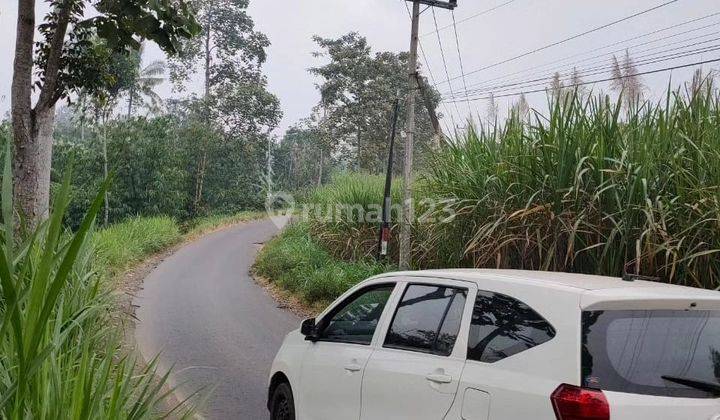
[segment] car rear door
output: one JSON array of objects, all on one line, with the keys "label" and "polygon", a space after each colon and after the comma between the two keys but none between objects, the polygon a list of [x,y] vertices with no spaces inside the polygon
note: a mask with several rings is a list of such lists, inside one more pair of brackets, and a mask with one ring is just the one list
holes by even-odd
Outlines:
[{"label": "car rear door", "polygon": [[460,281],[412,278],[403,283],[404,291],[394,310],[392,320],[387,324],[384,339],[371,356],[366,368],[363,380],[361,418],[369,420],[382,419],[391,420],[395,419],[434,420],[442,419],[450,408],[454,400],[465,361],[467,334],[460,331],[467,331],[472,308],[471,302],[477,290],[474,284]]},{"label": "car rear door", "polygon": [[654,308],[638,309],[643,304],[630,302],[612,305],[612,310],[595,309],[583,311],[582,318],[582,387],[602,390],[608,402],[612,420],[634,420],[643,419],[682,420],[689,419],[712,420],[720,419],[720,332],[720,308],[717,304],[712,307],[698,308],[697,303],[688,301],[685,308],[662,309],[658,304]]}]

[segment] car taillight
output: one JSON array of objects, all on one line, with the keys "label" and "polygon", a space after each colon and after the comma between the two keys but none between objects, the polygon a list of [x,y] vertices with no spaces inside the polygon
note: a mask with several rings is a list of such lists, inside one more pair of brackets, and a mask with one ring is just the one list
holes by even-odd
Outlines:
[{"label": "car taillight", "polygon": [[556,416],[558,420],[610,420],[610,410],[608,402],[602,391],[582,388],[566,384],[562,384],[556,389],[551,396],[551,400]]}]

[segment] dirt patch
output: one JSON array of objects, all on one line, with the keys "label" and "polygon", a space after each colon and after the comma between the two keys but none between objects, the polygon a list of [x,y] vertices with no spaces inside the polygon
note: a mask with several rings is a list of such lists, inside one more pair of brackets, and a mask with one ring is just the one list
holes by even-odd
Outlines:
[{"label": "dirt patch", "polygon": [[324,310],[328,306],[329,302],[319,302],[310,304],[291,292],[271,282],[270,280],[256,274],[252,272],[252,276],[259,285],[263,287],[268,294],[277,302],[277,307],[288,310],[300,318],[309,318],[314,317]]}]

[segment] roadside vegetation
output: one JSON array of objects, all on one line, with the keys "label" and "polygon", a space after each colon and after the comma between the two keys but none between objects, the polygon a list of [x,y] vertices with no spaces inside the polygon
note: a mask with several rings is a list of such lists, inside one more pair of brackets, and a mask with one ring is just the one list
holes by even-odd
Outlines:
[{"label": "roadside vegetation", "polygon": [[286,228],[282,235],[266,243],[255,264],[255,273],[272,281],[279,286],[298,295],[307,303],[330,302],[357,283],[369,277],[393,269],[390,265],[380,264],[369,258],[365,258],[353,261],[344,261],[334,257],[311,234],[307,223],[295,223]]},{"label": "roadside vegetation", "polygon": [[[0,233],[0,284],[3,288],[0,309],[0,418],[72,419],[99,418],[107,419],[154,418],[163,414],[157,411],[159,404],[166,396],[162,388],[165,378],[155,379],[156,367],[154,361],[143,367],[121,350],[121,330],[110,320],[113,298],[103,275],[107,262],[96,258],[92,237],[94,222],[103,202],[103,194],[108,184],[103,184],[76,231],[70,234],[63,227],[63,219],[70,201],[70,176],[68,172],[55,197],[51,216],[31,233],[22,237],[15,235],[18,229],[13,222],[12,191],[9,154],[6,150],[2,192],[2,229]],[[179,405],[172,409],[180,418],[190,413]]]},{"label": "roadside vegetation", "polygon": [[[618,276],[625,272],[657,277],[659,281],[713,289],[720,287],[720,167],[720,95],[708,82],[698,88],[670,93],[662,103],[631,106],[621,99],[614,101],[605,96],[584,98],[574,93],[565,93],[552,102],[550,114],[522,117],[516,113],[497,127],[472,128],[441,148],[420,174],[414,193],[416,219],[413,228],[413,263],[416,268],[474,267],[563,271]],[[291,228],[263,251],[257,265],[260,274],[311,299],[316,296],[334,297],[352,284],[346,278],[357,273],[355,264],[370,264],[377,252],[378,220],[373,211],[382,200],[382,176],[343,173],[308,195],[308,201],[322,210],[308,212],[309,220]],[[336,276],[325,282],[308,281],[310,273],[297,267],[334,266]],[[326,209],[346,205],[367,217],[329,217]],[[396,261],[398,226],[393,226],[390,261]],[[313,249],[313,255],[332,256],[312,265],[302,250]],[[393,190],[393,203],[399,204],[398,182]],[[374,265],[379,271],[392,266]]]}]

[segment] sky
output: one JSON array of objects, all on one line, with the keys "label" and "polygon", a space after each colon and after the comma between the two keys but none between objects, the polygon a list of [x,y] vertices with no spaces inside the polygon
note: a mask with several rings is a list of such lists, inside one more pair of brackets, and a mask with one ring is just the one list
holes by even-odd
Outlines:
[{"label": "sky", "polygon": [[[457,39],[452,26],[452,14],[442,8],[423,12],[420,25],[421,43],[427,62],[421,57],[421,72],[429,78],[433,77],[441,93],[458,93],[477,84],[497,87],[497,96],[542,88],[545,82],[541,80],[526,88],[515,87],[514,82],[541,79],[551,76],[555,69],[567,74],[575,65],[580,69],[600,69],[584,81],[604,78],[600,68],[608,64],[613,51],[620,53],[626,48],[641,61],[689,50],[693,54],[681,59],[652,63],[639,67],[639,72],[720,58],[720,51],[711,50],[720,40],[720,4],[715,0],[679,0],[656,10],[549,48],[543,47],[662,4],[669,0],[460,0],[454,13],[457,24]],[[410,22],[404,0],[251,0],[250,12],[258,29],[268,35],[272,43],[264,69],[270,90],[279,97],[284,115],[277,134],[309,115],[320,98],[316,88],[317,80],[307,72],[308,68],[323,64],[323,60],[312,56],[316,49],[311,36],[337,37],[354,30],[367,37],[374,51],[408,51],[410,38]],[[17,1],[0,0],[0,114],[4,115],[9,108]],[[487,89],[476,95],[480,100],[445,104],[440,109],[445,127],[462,126],[469,116],[484,118],[488,111]],[[642,77],[647,97],[657,100],[663,98],[671,73],[658,73]],[[530,106],[542,110],[547,101],[545,92],[527,94]],[[672,71],[673,84],[690,79],[693,70],[689,68]],[[498,97],[501,116],[517,100],[517,96]],[[149,47],[144,58],[147,62],[164,57],[157,47]],[[159,90],[164,97],[175,96],[167,82]],[[704,17],[696,22],[665,31],[661,29]],[[595,90],[608,90],[607,82],[591,86]],[[705,70],[720,68],[717,62],[704,65]],[[537,49],[536,53],[498,64]],[[434,34],[436,18],[440,32]],[[39,9],[46,8],[46,3],[38,2]],[[620,42],[637,37],[633,42]]]}]

